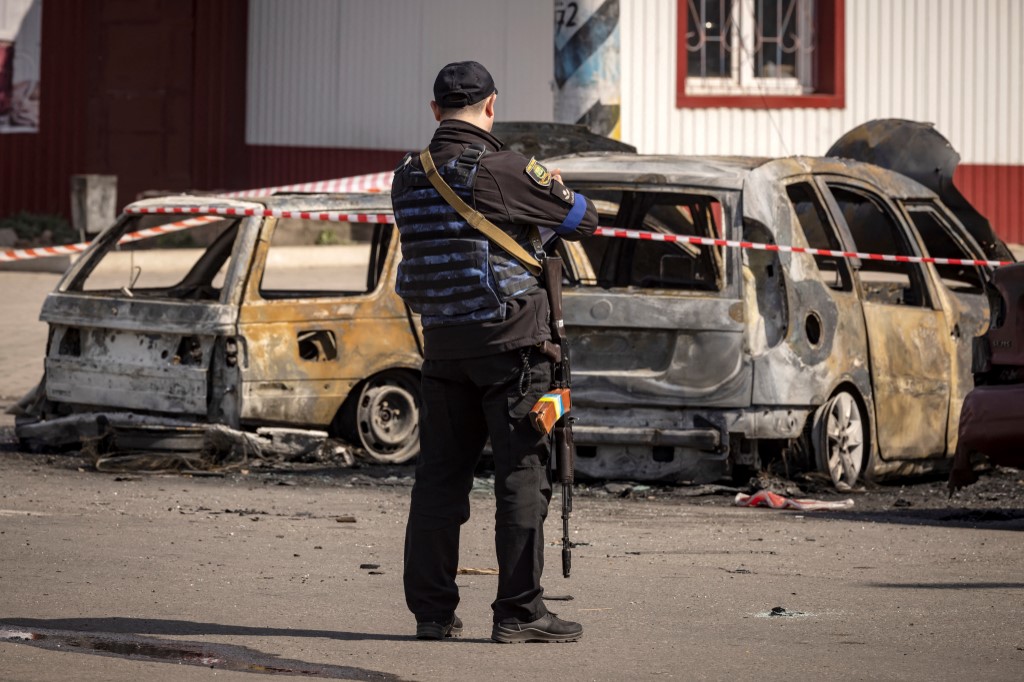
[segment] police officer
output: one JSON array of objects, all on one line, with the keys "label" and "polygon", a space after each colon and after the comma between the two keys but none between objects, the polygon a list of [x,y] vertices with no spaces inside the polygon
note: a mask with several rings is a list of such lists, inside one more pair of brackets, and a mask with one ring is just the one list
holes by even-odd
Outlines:
[{"label": "police officer", "polygon": [[[550,386],[552,367],[538,345],[550,339],[549,306],[542,283],[522,263],[463,219],[428,180],[418,155],[410,153],[396,171],[391,196],[404,257],[398,270],[397,291],[422,320],[424,361],[422,375],[421,445],[406,532],[404,582],[407,605],[416,618],[418,639],[440,639],[461,634],[462,623],[455,613],[460,598],[455,580],[458,563],[460,528],[470,517],[469,497],[474,471],[488,436],[494,455],[496,512],[495,541],[499,572],[497,596],[493,604],[492,639],[502,642],[579,640],[583,626],[548,613],[542,600],[543,528],[551,495],[548,463],[550,442],[529,425],[528,411]],[[509,235],[529,253],[538,253],[543,236],[576,239],[597,227],[597,212],[591,201],[562,185],[560,174],[503,147],[492,133],[497,93],[492,77],[481,64],[471,61],[448,64],[437,74],[430,106],[439,125],[428,148],[440,176],[458,196]]]}]

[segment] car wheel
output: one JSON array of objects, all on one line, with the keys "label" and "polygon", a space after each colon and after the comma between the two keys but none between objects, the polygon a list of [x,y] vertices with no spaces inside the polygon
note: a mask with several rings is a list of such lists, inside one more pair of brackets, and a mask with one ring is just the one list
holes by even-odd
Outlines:
[{"label": "car wheel", "polygon": [[352,440],[363,446],[369,456],[376,461],[384,463],[403,463],[415,457],[419,452],[419,384],[414,376],[406,373],[389,372],[370,379],[363,384],[351,411],[351,421],[346,430],[356,437]]},{"label": "car wheel", "polygon": [[816,411],[814,421],[814,442],[817,465],[820,471],[828,474],[837,490],[848,490],[852,488],[863,473],[865,461],[865,424],[858,401],[849,393],[840,391]]}]

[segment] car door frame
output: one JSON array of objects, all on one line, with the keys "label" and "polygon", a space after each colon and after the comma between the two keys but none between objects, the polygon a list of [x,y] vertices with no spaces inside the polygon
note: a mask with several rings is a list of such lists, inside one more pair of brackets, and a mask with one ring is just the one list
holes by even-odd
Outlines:
[{"label": "car door frame", "polygon": [[[392,224],[375,226],[380,230],[392,230],[387,247],[376,254],[383,261],[373,289],[352,295],[285,298],[265,298],[260,290],[277,218],[267,218],[260,233],[242,300],[238,321],[239,337],[245,340],[247,362],[243,368],[241,386],[241,421],[298,424],[325,427],[331,424],[354,386],[382,371],[399,368],[417,371],[422,361],[419,342],[408,311],[394,290],[394,279],[400,252],[397,230]],[[336,352],[313,360],[301,358],[299,336],[313,333],[333,336]],[[286,339],[286,351],[280,347]]]},{"label": "car door frame", "polygon": [[[990,321],[989,290],[992,285],[991,269],[976,266],[983,290],[976,292],[956,291],[946,286],[936,265],[929,263],[926,268],[932,272],[941,306],[947,316],[952,336],[958,340],[953,358],[953,384],[951,388],[951,403],[947,429],[947,450],[951,453],[955,451],[958,436],[960,415],[966,395],[974,388],[973,362],[973,343],[966,340],[981,337],[988,329]],[[911,198],[898,201],[899,209],[904,212],[922,251],[931,255],[926,242],[913,220],[912,213],[916,211],[932,211],[938,218],[947,235],[962,249],[964,258],[987,260],[984,250],[970,234],[951,210],[937,198]]]},{"label": "car door frame", "polygon": [[[924,294],[928,297],[927,305],[901,305],[868,300],[861,267],[853,267],[855,289],[860,297],[868,341],[868,360],[871,370],[877,452],[881,460],[915,460],[945,457],[949,448],[948,427],[953,397],[953,368],[948,346],[952,329],[937,290],[934,269],[925,268],[922,264],[910,264],[919,269]],[[830,173],[821,173],[814,176],[835,224],[840,225],[839,236],[848,251],[855,252],[859,250],[831,188],[835,186],[863,195],[873,202],[878,202],[900,232],[900,237],[912,255],[923,255],[919,236],[907,217],[886,192],[874,184],[852,177]],[[888,309],[898,307],[900,315]],[[941,413],[939,418],[930,412]]]}]

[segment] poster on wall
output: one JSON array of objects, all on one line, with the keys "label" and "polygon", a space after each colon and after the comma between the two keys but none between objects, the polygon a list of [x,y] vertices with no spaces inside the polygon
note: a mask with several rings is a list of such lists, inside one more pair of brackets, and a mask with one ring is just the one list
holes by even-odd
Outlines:
[{"label": "poster on wall", "polygon": [[38,132],[40,117],[41,30],[42,20],[42,0],[0,0],[0,133],[31,133]]}]

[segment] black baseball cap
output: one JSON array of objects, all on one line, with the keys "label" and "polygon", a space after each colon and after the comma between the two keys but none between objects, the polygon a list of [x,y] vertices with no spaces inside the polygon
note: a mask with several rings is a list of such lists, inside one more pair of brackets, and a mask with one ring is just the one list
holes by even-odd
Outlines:
[{"label": "black baseball cap", "polygon": [[474,61],[453,62],[442,68],[436,77],[433,88],[434,99],[440,107],[447,109],[461,108],[480,102],[497,91],[491,75],[483,65]]}]

